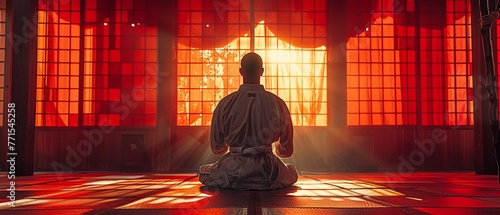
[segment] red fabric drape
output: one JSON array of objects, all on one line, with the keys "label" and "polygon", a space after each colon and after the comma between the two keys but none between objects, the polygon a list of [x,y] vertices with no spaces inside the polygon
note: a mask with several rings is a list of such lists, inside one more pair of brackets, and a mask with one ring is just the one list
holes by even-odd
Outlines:
[{"label": "red fabric drape", "polygon": [[[190,37],[179,37],[178,42],[189,47],[204,49],[211,49],[217,47],[221,47],[242,36],[250,32],[250,28],[240,28],[241,23],[250,23],[249,0],[242,0],[235,3],[224,1],[208,1],[197,0],[193,1],[179,1],[178,24],[178,35],[185,35]],[[189,26],[193,23],[198,23],[194,26]],[[200,13],[201,8],[203,11]]]},{"label": "red fabric drape", "polygon": [[[250,24],[250,5],[249,0],[241,0],[239,1],[229,0],[207,1],[199,0],[193,1],[179,1],[178,32],[182,35],[188,35],[191,37],[179,37],[179,43],[192,48],[211,49],[221,47],[242,36],[250,32],[250,25],[246,28],[240,28],[244,22]],[[326,13],[312,13],[315,8],[326,8],[325,2],[321,1],[300,0],[290,1],[280,1],[256,0],[256,12],[253,29],[259,22],[263,21],[270,30],[282,40],[296,47],[307,48],[311,48],[326,45]],[[308,37],[297,37],[295,32],[302,32],[302,35],[311,35]],[[199,23],[199,27],[189,27],[190,23]],[[198,8],[203,8],[202,12],[197,11]]]},{"label": "red fabric drape", "polygon": [[[39,25],[38,32],[38,47],[40,51],[38,56],[37,88],[42,90],[37,91],[37,100],[43,100],[43,103],[37,102],[36,111],[37,115],[36,126],[76,126],[78,121],[74,119],[78,111],[75,107],[69,105],[70,89],[75,89],[69,83],[62,78],[58,79],[58,75],[66,75],[63,77],[68,77],[69,73],[69,61],[76,62],[74,57],[72,58],[68,54],[71,47],[68,40],[59,40],[60,35],[69,35],[70,33],[77,33],[75,26],[60,20],[56,13],[52,12],[40,12],[37,19],[44,24]],[[52,47],[58,47],[61,45],[66,46],[64,51]],[[58,26],[59,22],[67,25]]]},{"label": "red fabric drape", "polygon": [[[471,90],[471,65],[470,4],[465,1],[437,1],[427,0],[415,1],[401,1],[399,6],[395,1],[378,2],[378,5],[361,5],[359,1],[348,2],[347,30],[349,35],[347,44],[348,76],[348,109],[349,125],[365,125],[390,124],[416,125],[418,116],[422,121],[422,125],[472,125],[472,100],[467,92]],[[417,106],[416,91],[420,91],[421,106]],[[417,108],[421,110],[423,114],[416,116]],[[416,84],[418,72],[420,76],[420,82]],[[385,93],[382,100],[379,90]],[[365,14],[370,8],[378,8]],[[392,120],[395,111],[397,120]],[[368,23],[362,23],[366,20],[373,20]],[[381,121],[381,112],[384,117]],[[396,106],[392,105],[394,99]],[[410,6],[410,2],[416,3]],[[415,11],[421,12],[416,15]]]},{"label": "red fabric drape", "polygon": [[[218,0],[212,1],[192,0],[190,1],[178,1],[178,7],[179,11],[195,10],[195,12],[178,12],[178,32],[190,35],[191,39],[179,37],[179,43],[194,48],[209,49],[225,45],[237,38],[249,33],[250,27],[243,29],[239,28],[239,23],[250,23],[250,0]],[[253,29],[261,21],[268,23],[267,27],[282,40],[297,47],[318,47],[327,44],[322,40],[314,40],[315,37],[324,37],[326,33],[326,15],[320,14],[313,15],[312,11],[316,8],[326,8],[324,1],[302,0],[281,1],[255,0],[256,14]],[[417,4],[412,0],[389,1],[383,0],[377,0],[358,5],[362,10],[368,12],[357,14],[357,18],[347,20],[347,34],[346,41],[350,37],[357,35],[367,27],[380,18],[399,16],[405,16],[409,14],[407,4]],[[144,15],[145,25],[156,27],[158,19],[170,19],[158,6],[159,0],[148,0],[145,5],[148,12]],[[77,5],[67,4],[68,0],[40,0],[40,10],[55,10],[69,8]],[[446,14],[446,1],[421,0],[419,5],[431,5],[434,14]],[[69,13],[60,13],[60,19],[68,21],[72,19]],[[293,37],[294,33],[300,31],[312,37]],[[199,27],[189,29],[188,23],[200,23]],[[412,21],[399,24],[412,26],[416,23]],[[434,25],[426,27],[441,29],[445,26]],[[462,18],[464,14],[456,13],[455,20]],[[417,16],[421,19],[426,19],[426,16]],[[419,7],[418,4],[410,8]],[[144,5],[142,2],[136,5]]]}]

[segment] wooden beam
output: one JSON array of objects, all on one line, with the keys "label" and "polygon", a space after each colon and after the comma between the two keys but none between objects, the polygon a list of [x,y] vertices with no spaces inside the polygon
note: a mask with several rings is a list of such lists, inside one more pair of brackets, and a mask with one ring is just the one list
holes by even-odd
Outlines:
[{"label": "wooden beam", "polygon": [[327,56],[327,90],[328,130],[329,134],[328,157],[329,168],[333,171],[344,171],[351,168],[352,159],[349,155],[348,150],[347,138],[348,134],[347,129],[347,63],[346,56],[347,52],[346,48],[347,34],[347,17],[346,8],[347,0],[341,0],[339,1],[327,1]]},{"label": "wooden beam", "polygon": [[11,61],[6,63],[11,63],[10,78],[10,84],[6,83],[6,87],[10,94],[8,102],[12,103],[11,107],[15,110],[15,124],[11,124],[15,131],[11,134],[15,139],[15,150],[9,152],[17,153],[11,157],[15,157],[15,176],[26,176],[33,175],[34,167],[34,151],[35,141],[34,136],[35,114],[36,84],[37,36],[37,13],[38,1],[34,0],[16,0],[11,2],[11,8],[10,13],[12,18],[10,21],[12,31],[8,34],[7,39],[10,45],[9,49],[11,57]]},{"label": "wooden beam", "polygon": [[[497,167],[498,180],[500,184],[500,170],[498,169],[500,165],[500,135],[498,113],[498,106],[497,83],[497,76],[496,69],[494,63],[495,62],[494,57],[495,57],[492,46],[491,35],[491,23],[482,21],[481,25],[481,33],[483,44],[483,49],[486,67],[487,81],[487,87],[489,98],[489,119],[493,137],[493,144],[495,151]],[[480,0],[479,2],[480,16],[483,17],[488,16],[490,12],[489,0]],[[484,144],[490,144],[485,142],[484,142]]]},{"label": "wooden beam", "polygon": [[169,1],[157,0],[159,7],[166,9],[165,15],[158,16],[158,33],[157,37],[158,43],[158,73],[157,77],[158,89],[157,120],[158,146],[154,146],[162,150],[156,153],[162,154],[154,156],[159,158],[155,161],[153,169],[159,171],[172,171],[172,165],[172,143],[174,136],[176,124],[177,106],[177,81],[176,77],[177,71],[177,58],[176,54],[177,38],[177,1]]}]

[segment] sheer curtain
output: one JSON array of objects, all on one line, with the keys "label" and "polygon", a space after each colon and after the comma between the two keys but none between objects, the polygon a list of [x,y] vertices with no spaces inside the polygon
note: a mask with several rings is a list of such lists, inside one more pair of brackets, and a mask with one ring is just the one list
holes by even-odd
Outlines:
[{"label": "sheer curtain", "polygon": [[326,71],[326,47],[322,46],[317,48],[302,48],[296,47],[282,40],[278,37],[266,26],[264,22],[260,22],[255,31],[255,37],[265,37],[265,40],[256,40],[255,47],[257,53],[262,55],[265,65],[265,72],[261,82],[267,89],[276,94],[286,101],[292,115],[292,120],[295,125],[310,126],[326,126],[326,116],[327,112],[326,107],[326,80],[327,76]]},{"label": "sheer curtain", "polygon": [[370,26],[357,36],[349,38],[347,42],[348,81],[348,91],[347,95],[348,103],[349,124],[354,125],[403,125],[403,105],[402,98],[400,56],[399,50],[395,49],[394,44],[396,44],[394,18],[392,17],[385,18],[379,18]]},{"label": "sheer curtain", "polygon": [[[386,4],[382,1],[360,6],[361,0],[348,1],[348,38],[347,42],[348,86],[347,92],[348,104],[348,125],[416,125],[420,117],[422,126],[443,125],[473,125],[472,81],[471,12],[470,2],[462,0],[430,1],[405,1],[400,4]],[[370,9],[368,23],[364,11]],[[417,6],[420,14],[414,13]],[[416,98],[418,92],[421,98]]]},{"label": "sheer curtain", "polygon": [[73,23],[62,18],[54,11],[38,11],[38,18],[39,22],[38,29],[38,40],[37,85],[36,126],[78,126],[78,92],[79,82],[74,78],[78,76],[79,52],[78,53],[79,45],[73,38],[78,38],[80,31],[79,23]]}]

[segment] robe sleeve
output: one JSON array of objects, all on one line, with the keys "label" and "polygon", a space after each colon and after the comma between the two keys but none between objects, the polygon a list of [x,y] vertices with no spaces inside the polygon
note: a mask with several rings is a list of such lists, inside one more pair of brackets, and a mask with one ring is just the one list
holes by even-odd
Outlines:
[{"label": "robe sleeve", "polygon": [[222,112],[224,108],[222,102],[223,104],[223,101],[219,102],[219,103],[214,111],[211,124],[210,141],[210,146],[213,153],[218,155],[222,155],[226,153],[229,146],[225,143],[224,138],[222,115]]},{"label": "robe sleeve", "polygon": [[277,156],[284,158],[286,158],[290,157],[293,153],[293,127],[290,113],[288,108],[287,107],[285,102],[280,99],[280,108],[281,112],[280,121],[281,126],[280,133],[279,143],[276,144],[276,152]]}]

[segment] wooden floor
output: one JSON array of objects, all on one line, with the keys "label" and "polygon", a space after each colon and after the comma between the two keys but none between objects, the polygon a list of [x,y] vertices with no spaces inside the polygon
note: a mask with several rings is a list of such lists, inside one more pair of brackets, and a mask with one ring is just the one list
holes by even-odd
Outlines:
[{"label": "wooden floor", "polygon": [[394,175],[381,173],[345,173],[325,175],[301,175],[296,186],[276,191],[241,191],[212,189],[202,186],[195,175],[158,174],[150,173],[144,174],[100,173],[67,173],[63,174],[47,173],[38,173],[31,177],[16,177],[16,208],[9,206],[6,191],[8,182],[5,173],[1,175],[1,187],[0,214],[65,214],[138,214],[142,215],[157,214],[383,214],[387,215],[398,214],[500,214],[500,187],[495,176],[476,175],[471,172],[433,173],[415,173],[403,178]]}]

